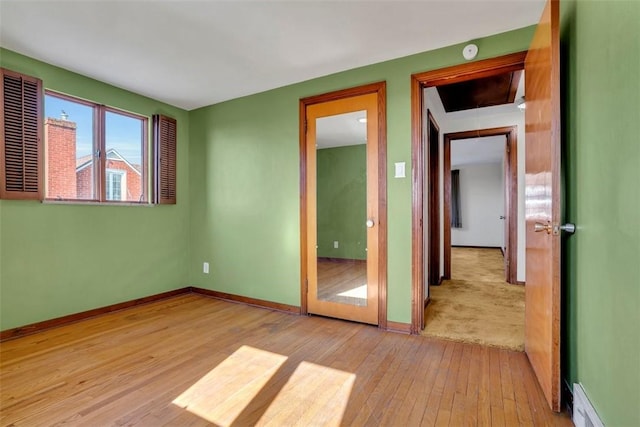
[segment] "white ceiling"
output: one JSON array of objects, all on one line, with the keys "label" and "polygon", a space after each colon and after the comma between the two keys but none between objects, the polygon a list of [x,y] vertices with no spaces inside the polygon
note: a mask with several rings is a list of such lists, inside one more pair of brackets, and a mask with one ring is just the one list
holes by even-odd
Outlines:
[{"label": "white ceiling", "polygon": [[488,137],[454,140],[451,141],[451,164],[452,168],[459,166],[474,164],[482,164],[501,163],[504,155],[505,146],[506,140],[506,136],[492,136]]},{"label": "white ceiling", "polygon": [[359,111],[330,116],[318,118],[316,121],[316,145],[317,149],[364,144],[367,142],[367,124],[359,121],[362,118],[366,118],[366,110]]},{"label": "white ceiling", "polygon": [[534,24],[539,20],[545,0],[464,0],[378,1],[266,0],[260,1],[96,0],[92,1],[52,0],[0,0],[0,46],[182,108],[192,109],[341,71],[458,43]]}]

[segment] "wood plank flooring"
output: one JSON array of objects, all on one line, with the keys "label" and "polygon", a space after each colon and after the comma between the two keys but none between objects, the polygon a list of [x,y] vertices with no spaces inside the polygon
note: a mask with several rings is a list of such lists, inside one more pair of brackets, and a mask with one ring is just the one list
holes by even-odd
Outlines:
[{"label": "wood plank flooring", "polygon": [[569,418],[550,412],[524,353],[380,331],[376,327],[317,317],[295,316],[194,295],[184,295],[73,324],[0,344],[0,424],[4,426],[76,425],[89,426],[117,425],[180,426],[220,425],[243,426],[377,425],[400,426],[437,425],[571,425]]},{"label": "wood plank flooring", "polygon": [[329,301],[358,306],[366,306],[367,302],[367,263],[358,261],[321,259],[318,259],[317,264],[318,288],[318,300]]}]

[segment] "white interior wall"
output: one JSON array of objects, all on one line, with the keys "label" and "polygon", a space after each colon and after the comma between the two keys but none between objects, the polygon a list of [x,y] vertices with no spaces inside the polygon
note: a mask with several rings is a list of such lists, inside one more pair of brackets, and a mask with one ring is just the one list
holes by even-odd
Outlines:
[{"label": "white interior wall", "polygon": [[[525,237],[524,183],[525,177],[525,140],[524,111],[519,110],[515,105],[505,105],[485,108],[473,111],[446,113],[435,88],[426,88],[424,97],[426,103],[425,114],[427,108],[431,111],[440,126],[441,156],[443,152],[442,147],[443,135],[448,133],[507,126],[517,126],[517,148],[518,166],[517,170],[518,188],[518,216],[517,220],[518,236],[518,245],[517,280],[524,282],[526,278]],[[441,242],[441,264],[443,264],[444,246]],[[443,197],[442,185],[443,181],[441,178],[441,200]],[[441,176],[443,163],[441,160]],[[443,214],[441,207],[441,219]],[[441,221],[442,227],[444,227],[443,221]]]},{"label": "white interior wall", "polygon": [[[452,246],[502,247],[504,240],[504,220],[499,219],[504,213],[504,202],[503,171],[500,163],[492,163],[490,164],[470,164],[451,167],[460,170],[460,200],[462,228],[451,228],[451,242]],[[464,140],[452,141],[457,144],[470,144]]]}]

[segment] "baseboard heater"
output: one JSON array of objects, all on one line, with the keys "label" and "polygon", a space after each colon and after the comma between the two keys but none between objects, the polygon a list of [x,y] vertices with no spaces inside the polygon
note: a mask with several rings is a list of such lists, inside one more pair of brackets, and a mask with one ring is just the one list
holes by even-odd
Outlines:
[{"label": "baseboard heater", "polygon": [[573,414],[572,421],[576,427],[604,427],[604,425],[600,419],[591,403],[587,397],[583,388],[580,384],[574,382],[573,389]]}]

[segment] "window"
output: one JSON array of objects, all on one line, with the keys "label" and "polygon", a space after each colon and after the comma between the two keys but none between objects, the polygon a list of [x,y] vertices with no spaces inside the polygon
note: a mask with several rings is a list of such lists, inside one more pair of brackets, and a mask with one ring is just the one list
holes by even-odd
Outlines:
[{"label": "window", "polygon": [[117,201],[126,200],[127,187],[126,182],[126,175],[124,171],[120,170],[107,170],[107,188],[106,199],[110,201]]},{"label": "window", "polygon": [[[108,202],[148,203],[151,198],[147,193],[153,188],[153,202],[160,204],[176,204],[176,185],[177,123],[175,119],[161,115],[153,115],[153,156],[148,154],[148,118],[143,116],[51,91],[43,92],[41,80],[12,71],[0,68],[0,114],[0,199],[66,200]],[[153,171],[153,181],[148,178]]]},{"label": "window", "polygon": [[146,202],[148,185],[146,152],[148,119],[145,117],[48,91],[45,95],[46,183],[46,195],[47,199],[68,200],[82,200],[108,202]]}]

